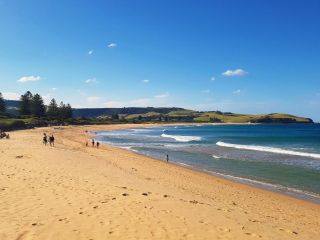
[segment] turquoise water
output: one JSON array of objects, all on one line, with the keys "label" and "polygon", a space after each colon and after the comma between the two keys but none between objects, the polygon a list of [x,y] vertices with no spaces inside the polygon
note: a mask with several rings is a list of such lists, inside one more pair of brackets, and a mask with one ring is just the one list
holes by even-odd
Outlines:
[{"label": "turquoise water", "polygon": [[239,181],[251,184],[320,202],[320,124],[240,124],[238,125],[194,125],[129,129],[97,133],[97,140],[135,151],[153,157],[165,160],[168,153],[171,162],[204,171],[212,174],[216,174]]}]

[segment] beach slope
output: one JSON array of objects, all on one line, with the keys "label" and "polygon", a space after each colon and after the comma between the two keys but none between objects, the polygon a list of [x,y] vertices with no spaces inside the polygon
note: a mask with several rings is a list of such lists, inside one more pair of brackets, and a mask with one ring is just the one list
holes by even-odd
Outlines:
[{"label": "beach slope", "polygon": [[[143,156],[107,145],[99,148],[85,147],[87,137],[84,130],[108,130],[133,126],[131,125],[109,125],[107,126],[90,126],[51,128],[42,128],[12,132],[10,140],[0,140],[0,240],[25,239],[87,239],[229,239],[320,239],[320,205],[300,200],[211,176]],[[43,132],[56,135],[56,147],[42,146],[42,136]]]}]

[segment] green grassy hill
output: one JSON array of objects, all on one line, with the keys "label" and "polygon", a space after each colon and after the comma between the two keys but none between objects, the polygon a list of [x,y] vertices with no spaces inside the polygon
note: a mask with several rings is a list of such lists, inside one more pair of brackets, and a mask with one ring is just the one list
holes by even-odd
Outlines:
[{"label": "green grassy hill", "polygon": [[181,110],[177,111],[172,111],[166,114],[163,114],[152,112],[144,114],[129,114],[122,117],[128,120],[164,121],[176,122],[181,121],[188,122],[219,123],[313,123],[312,119],[301,117],[296,116],[288,114],[277,113],[267,114],[246,114],[224,113],[219,111],[209,112],[200,112],[189,110]]}]

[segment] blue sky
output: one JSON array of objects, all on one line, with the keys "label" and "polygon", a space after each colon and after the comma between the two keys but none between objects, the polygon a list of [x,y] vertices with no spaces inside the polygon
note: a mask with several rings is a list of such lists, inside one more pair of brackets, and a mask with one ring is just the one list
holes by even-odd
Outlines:
[{"label": "blue sky", "polygon": [[41,93],[47,102],[53,97],[60,101],[70,102],[74,107],[170,106],[177,106],[200,110],[217,110],[247,113],[260,113],[283,112],[307,116],[320,121],[320,0],[271,0],[267,1],[251,0],[182,1],[164,0],[158,1],[142,0],[92,1],[34,0],[0,0],[0,91],[8,98],[14,99],[27,90]]}]

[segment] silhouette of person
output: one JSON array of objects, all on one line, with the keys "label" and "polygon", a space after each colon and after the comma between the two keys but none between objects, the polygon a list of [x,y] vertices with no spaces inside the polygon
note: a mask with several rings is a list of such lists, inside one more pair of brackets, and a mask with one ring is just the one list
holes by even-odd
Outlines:
[{"label": "silhouette of person", "polygon": [[43,144],[46,145],[47,145],[48,140],[47,137],[46,133],[44,133],[43,138]]},{"label": "silhouette of person", "polygon": [[49,141],[51,147],[52,145],[54,148],[54,143],[55,139],[53,135],[49,137]]}]

